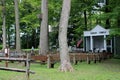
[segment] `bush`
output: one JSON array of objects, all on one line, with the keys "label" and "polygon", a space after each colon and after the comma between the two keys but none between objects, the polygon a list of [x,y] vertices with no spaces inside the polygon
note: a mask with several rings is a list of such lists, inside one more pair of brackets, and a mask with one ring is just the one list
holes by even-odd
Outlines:
[{"label": "bush", "polygon": [[0,45],[0,49],[2,49],[3,45]]}]

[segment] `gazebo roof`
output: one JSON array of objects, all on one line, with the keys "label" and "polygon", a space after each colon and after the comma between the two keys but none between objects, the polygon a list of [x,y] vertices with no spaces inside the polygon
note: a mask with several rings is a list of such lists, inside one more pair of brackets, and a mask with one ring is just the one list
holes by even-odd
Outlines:
[{"label": "gazebo roof", "polygon": [[99,25],[96,25],[92,30],[88,31],[84,31],[84,36],[98,36],[105,35],[109,35],[109,29],[106,29]]}]

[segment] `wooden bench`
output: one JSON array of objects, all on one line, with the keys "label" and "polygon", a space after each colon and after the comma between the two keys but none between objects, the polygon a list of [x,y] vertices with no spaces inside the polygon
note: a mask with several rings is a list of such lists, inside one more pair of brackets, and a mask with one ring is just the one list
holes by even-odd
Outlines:
[{"label": "wooden bench", "polygon": [[78,63],[78,61],[82,62],[83,61],[87,61],[87,62],[89,65],[92,60],[95,64],[97,60],[98,61],[100,62],[100,55],[95,53],[72,53],[71,55],[70,53],[70,58],[73,63],[76,64]]},{"label": "wooden bench", "polygon": [[[79,62],[85,61],[89,64],[90,64],[92,60],[95,64],[98,60],[98,62],[102,62],[100,61],[105,59],[103,58],[106,58],[106,53],[71,53],[69,54],[70,56],[70,61],[74,63],[72,64],[76,64],[75,65]],[[46,64],[47,62],[47,67],[50,68],[54,68],[54,66],[56,62],[60,62],[60,54],[59,53],[55,54],[54,52],[54,54],[40,55],[32,56],[32,59],[36,61],[38,61],[43,64]]]},{"label": "wooden bench", "polygon": [[31,59],[37,62],[37,61],[41,63],[42,64],[48,63],[47,62],[47,57],[48,59],[47,55],[34,55],[36,56],[31,56]]}]

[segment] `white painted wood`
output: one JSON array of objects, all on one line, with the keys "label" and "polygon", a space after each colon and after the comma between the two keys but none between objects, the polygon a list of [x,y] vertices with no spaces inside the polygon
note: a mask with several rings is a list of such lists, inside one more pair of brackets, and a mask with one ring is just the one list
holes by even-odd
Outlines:
[{"label": "white painted wood", "polygon": [[90,51],[91,49],[93,53],[93,38],[94,37],[90,36]]},{"label": "white painted wood", "polygon": [[98,25],[90,31],[84,31],[84,36],[98,36],[105,35],[109,35],[109,31],[111,30],[107,29],[106,29],[102,27],[99,25]]},{"label": "white painted wood", "polygon": [[104,35],[104,50],[107,50],[107,46],[106,39],[106,35]]}]

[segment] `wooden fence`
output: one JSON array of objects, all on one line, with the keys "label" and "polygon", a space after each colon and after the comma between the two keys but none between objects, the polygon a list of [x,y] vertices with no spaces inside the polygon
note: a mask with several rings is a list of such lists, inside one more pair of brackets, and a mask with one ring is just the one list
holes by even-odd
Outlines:
[{"label": "wooden fence", "polygon": [[[1,62],[3,59],[5,62],[5,66],[7,67],[0,67],[0,70],[15,71],[16,72],[22,72],[26,73],[26,76],[27,80],[29,80],[29,78],[30,72],[32,74],[36,73],[30,70],[30,63],[31,59],[30,61],[29,56],[27,53],[27,58],[18,58],[4,57],[0,57]],[[25,62],[26,66],[26,70],[22,69],[14,68],[9,68],[8,65],[8,61],[16,61]]]}]

